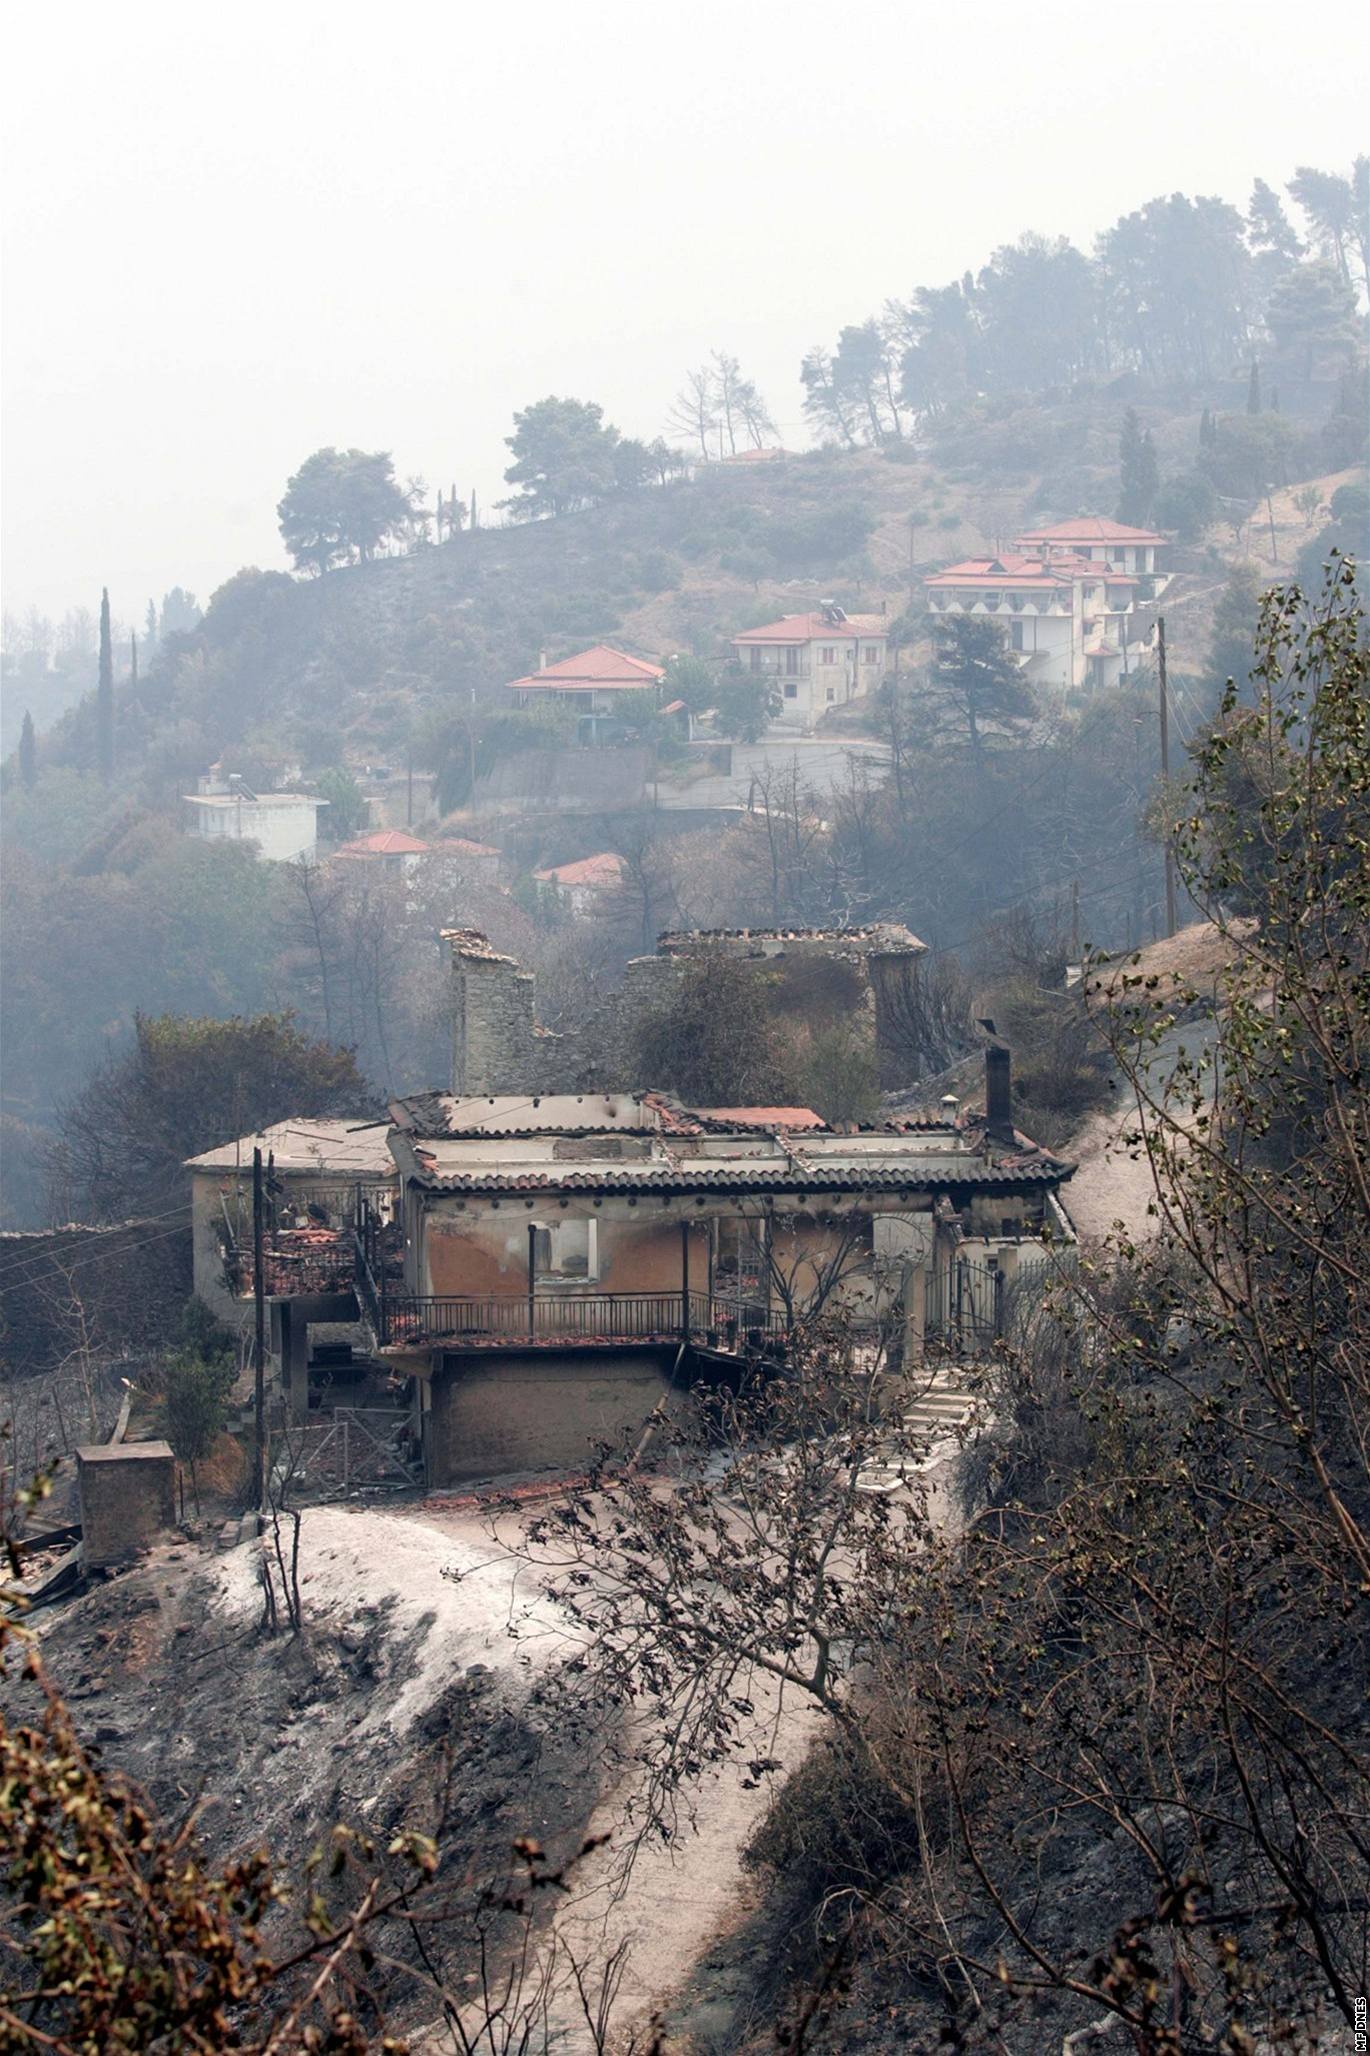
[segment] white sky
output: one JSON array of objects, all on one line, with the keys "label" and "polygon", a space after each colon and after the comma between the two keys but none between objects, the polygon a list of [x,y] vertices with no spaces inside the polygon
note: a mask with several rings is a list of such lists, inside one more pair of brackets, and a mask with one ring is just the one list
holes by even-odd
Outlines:
[{"label": "white sky", "polygon": [[685,368],[718,346],[738,353],[794,445],[802,443],[797,372],[802,351],[919,283],[944,283],[1026,228],[1087,239],[1157,191],[1217,192],[1243,204],[1255,174],[1280,183],[1300,161],[1343,170],[1369,142],[1370,10],[1242,0],[1144,0],[1103,8],[1046,0],[912,6],[909,0],[702,0],[668,9],[645,0],[384,5],[130,0],[120,7],[49,0],[6,10],[3,43],[6,162],[4,529],[6,606],[94,604],[108,582],[116,614],[132,620],[174,583],[206,596],[242,563],[283,564],[273,509],[289,473],[322,443],[392,449],[399,472],[497,497],[513,410],[551,392],[598,400],[625,433],[656,434]]}]

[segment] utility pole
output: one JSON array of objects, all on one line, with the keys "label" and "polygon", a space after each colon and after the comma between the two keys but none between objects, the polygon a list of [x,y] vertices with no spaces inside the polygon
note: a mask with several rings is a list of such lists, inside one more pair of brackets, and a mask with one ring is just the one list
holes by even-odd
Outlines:
[{"label": "utility pole", "polygon": [[[1168,788],[1170,772],[1169,737],[1168,683],[1164,617],[1158,617],[1157,630],[1160,743],[1162,782]],[[1174,936],[1177,924],[1174,861],[1169,820],[1165,821],[1164,861],[1165,873],[1166,937]]]},{"label": "utility pole", "polygon": [[255,1341],[254,1353],[255,1375],[254,1398],[255,1420],[254,1455],[256,1508],[260,1514],[266,1502],[265,1377],[264,1215],[263,1165],[261,1148],[253,1147],[253,1246]]}]

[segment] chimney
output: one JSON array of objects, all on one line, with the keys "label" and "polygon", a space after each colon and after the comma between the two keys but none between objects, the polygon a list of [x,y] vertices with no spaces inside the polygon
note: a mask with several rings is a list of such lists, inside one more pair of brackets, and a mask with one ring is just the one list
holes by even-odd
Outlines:
[{"label": "chimney", "polygon": [[1015,1139],[1011,1105],[1011,1052],[1004,1044],[992,1043],[986,1049],[986,1132],[991,1140],[1012,1145]]}]

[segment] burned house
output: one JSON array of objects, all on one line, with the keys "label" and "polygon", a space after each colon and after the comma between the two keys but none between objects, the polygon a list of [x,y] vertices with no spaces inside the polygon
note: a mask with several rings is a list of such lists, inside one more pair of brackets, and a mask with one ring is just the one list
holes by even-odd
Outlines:
[{"label": "burned house", "polygon": [[807,1109],[689,1108],[659,1092],[473,1096],[428,1094],[395,1103],[390,1143],[401,1186],[395,1227],[365,1235],[361,1288],[382,1354],[418,1381],[427,1479],[438,1486],[495,1473],[584,1463],[592,1444],[643,1423],[671,1377],[701,1360],[724,1366],[781,1347],[799,1323],[836,1310],[907,1353],[1001,1326],[1005,1292],[1071,1230],[1056,1195],[1072,1168],[1014,1133],[1007,1115],[1007,1070],[995,1063],[986,1118],[937,1117],[844,1133],[828,1129]]}]

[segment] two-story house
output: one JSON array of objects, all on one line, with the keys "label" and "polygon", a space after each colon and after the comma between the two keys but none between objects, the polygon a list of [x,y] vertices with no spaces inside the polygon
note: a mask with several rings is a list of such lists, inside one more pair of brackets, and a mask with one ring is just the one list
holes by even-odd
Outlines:
[{"label": "two-story house", "polygon": [[1064,690],[1088,686],[1109,686],[1130,672],[1151,629],[1135,620],[1136,575],[1117,572],[1109,562],[1084,559],[1059,548],[1035,553],[1024,551],[962,561],[925,580],[929,610],[934,619],[961,613],[991,616],[1003,627],[1007,644],[1031,684]]},{"label": "two-story house", "polygon": [[885,675],[888,621],[884,614],[850,615],[833,604],[809,612],[787,616],[734,637],[731,642],[740,664],[750,673],[773,681],[779,697],[778,726],[811,730],[827,712],[875,689]]},{"label": "two-story house", "polygon": [[1053,556],[1059,554],[1110,567],[1116,572],[1140,579],[1165,578],[1161,555],[1169,540],[1162,535],[1095,515],[1082,515],[1044,527],[1024,531],[1014,540],[1013,549],[1027,554]]}]

